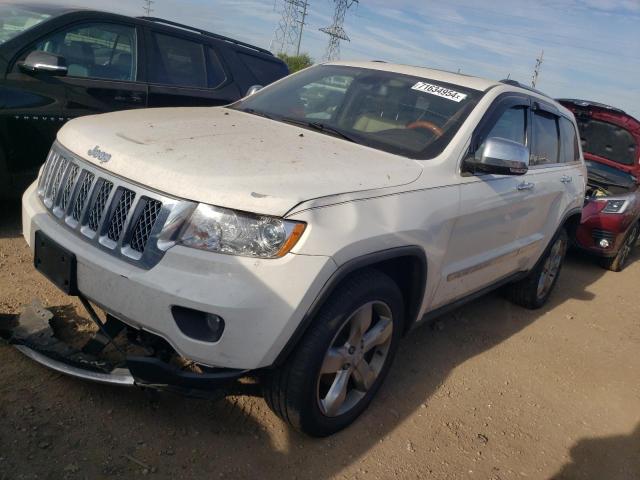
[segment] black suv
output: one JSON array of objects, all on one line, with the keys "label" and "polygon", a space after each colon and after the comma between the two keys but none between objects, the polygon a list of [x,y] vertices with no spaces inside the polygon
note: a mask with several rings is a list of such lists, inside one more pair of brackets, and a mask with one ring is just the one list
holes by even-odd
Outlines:
[{"label": "black suv", "polygon": [[134,18],[108,13],[48,6],[2,3],[0,7],[0,196],[16,196],[35,178],[38,168],[44,161],[58,130],[64,122],[80,116],[124,109],[173,106],[212,106],[228,104],[244,96],[253,85],[266,85],[287,75],[287,66],[268,51],[242,42],[165,20],[148,17]]}]

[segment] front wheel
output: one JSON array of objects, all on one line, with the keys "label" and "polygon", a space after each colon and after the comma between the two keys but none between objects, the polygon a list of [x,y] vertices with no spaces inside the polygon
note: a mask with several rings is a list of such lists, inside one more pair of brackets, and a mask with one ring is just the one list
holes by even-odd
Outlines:
[{"label": "front wheel", "polygon": [[396,350],[403,323],[403,302],[400,290],[390,277],[376,270],[371,269],[357,273],[344,282],[321,309],[293,354],[282,367],[268,374],[264,380],[264,396],[269,406],[277,415],[296,429],[313,436],[327,436],[347,427],[366,409],[382,383],[389,369]]},{"label": "front wheel", "polygon": [[618,272],[622,271],[627,266],[630,255],[637,242],[640,231],[640,223],[636,223],[630,230],[622,246],[616,256],[609,258],[602,258],[600,261],[601,266],[611,271]]},{"label": "front wheel", "polygon": [[529,309],[537,309],[543,306],[548,299],[559,277],[562,265],[567,249],[569,241],[566,231],[563,227],[556,235],[543,255],[531,272],[523,279],[506,287],[507,297],[514,303]]}]

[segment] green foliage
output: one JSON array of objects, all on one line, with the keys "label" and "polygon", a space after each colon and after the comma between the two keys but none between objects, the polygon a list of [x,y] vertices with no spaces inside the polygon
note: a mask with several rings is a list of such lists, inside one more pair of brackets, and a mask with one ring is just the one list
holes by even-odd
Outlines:
[{"label": "green foliage", "polygon": [[286,63],[290,71],[290,73],[294,73],[310,66],[314,63],[313,59],[306,53],[301,54],[296,56],[291,56],[284,53],[281,53],[277,56]]}]

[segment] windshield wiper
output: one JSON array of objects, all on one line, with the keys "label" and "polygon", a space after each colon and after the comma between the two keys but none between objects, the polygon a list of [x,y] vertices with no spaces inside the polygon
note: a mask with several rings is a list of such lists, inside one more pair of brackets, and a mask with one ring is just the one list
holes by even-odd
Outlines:
[{"label": "windshield wiper", "polygon": [[288,123],[294,124],[302,127],[309,128],[321,132],[336,136],[353,143],[358,143],[356,139],[350,136],[344,132],[336,128],[320,122],[309,122],[285,118],[281,119]]}]

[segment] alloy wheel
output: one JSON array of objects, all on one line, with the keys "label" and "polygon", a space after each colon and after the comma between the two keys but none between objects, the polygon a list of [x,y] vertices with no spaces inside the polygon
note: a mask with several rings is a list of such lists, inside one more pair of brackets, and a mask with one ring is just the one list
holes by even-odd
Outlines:
[{"label": "alloy wheel", "polygon": [[328,417],[335,417],[347,413],[362,401],[379,376],[388,358],[393,334],[393,317],[390,307],[382,301],[365,303],[349,316],[331,343],[324,357],[317,382],[317,400],[321,412]]},{"label": "alloy wheel", "polygon": [[566,250],[567,246],[565,239],[563,237],[559,237],[552,247],[546,259],[538,282],[537,293],[537,297],[540,299],[545,297],[549,292],[553,286],[555,280],[559,273]]}]

